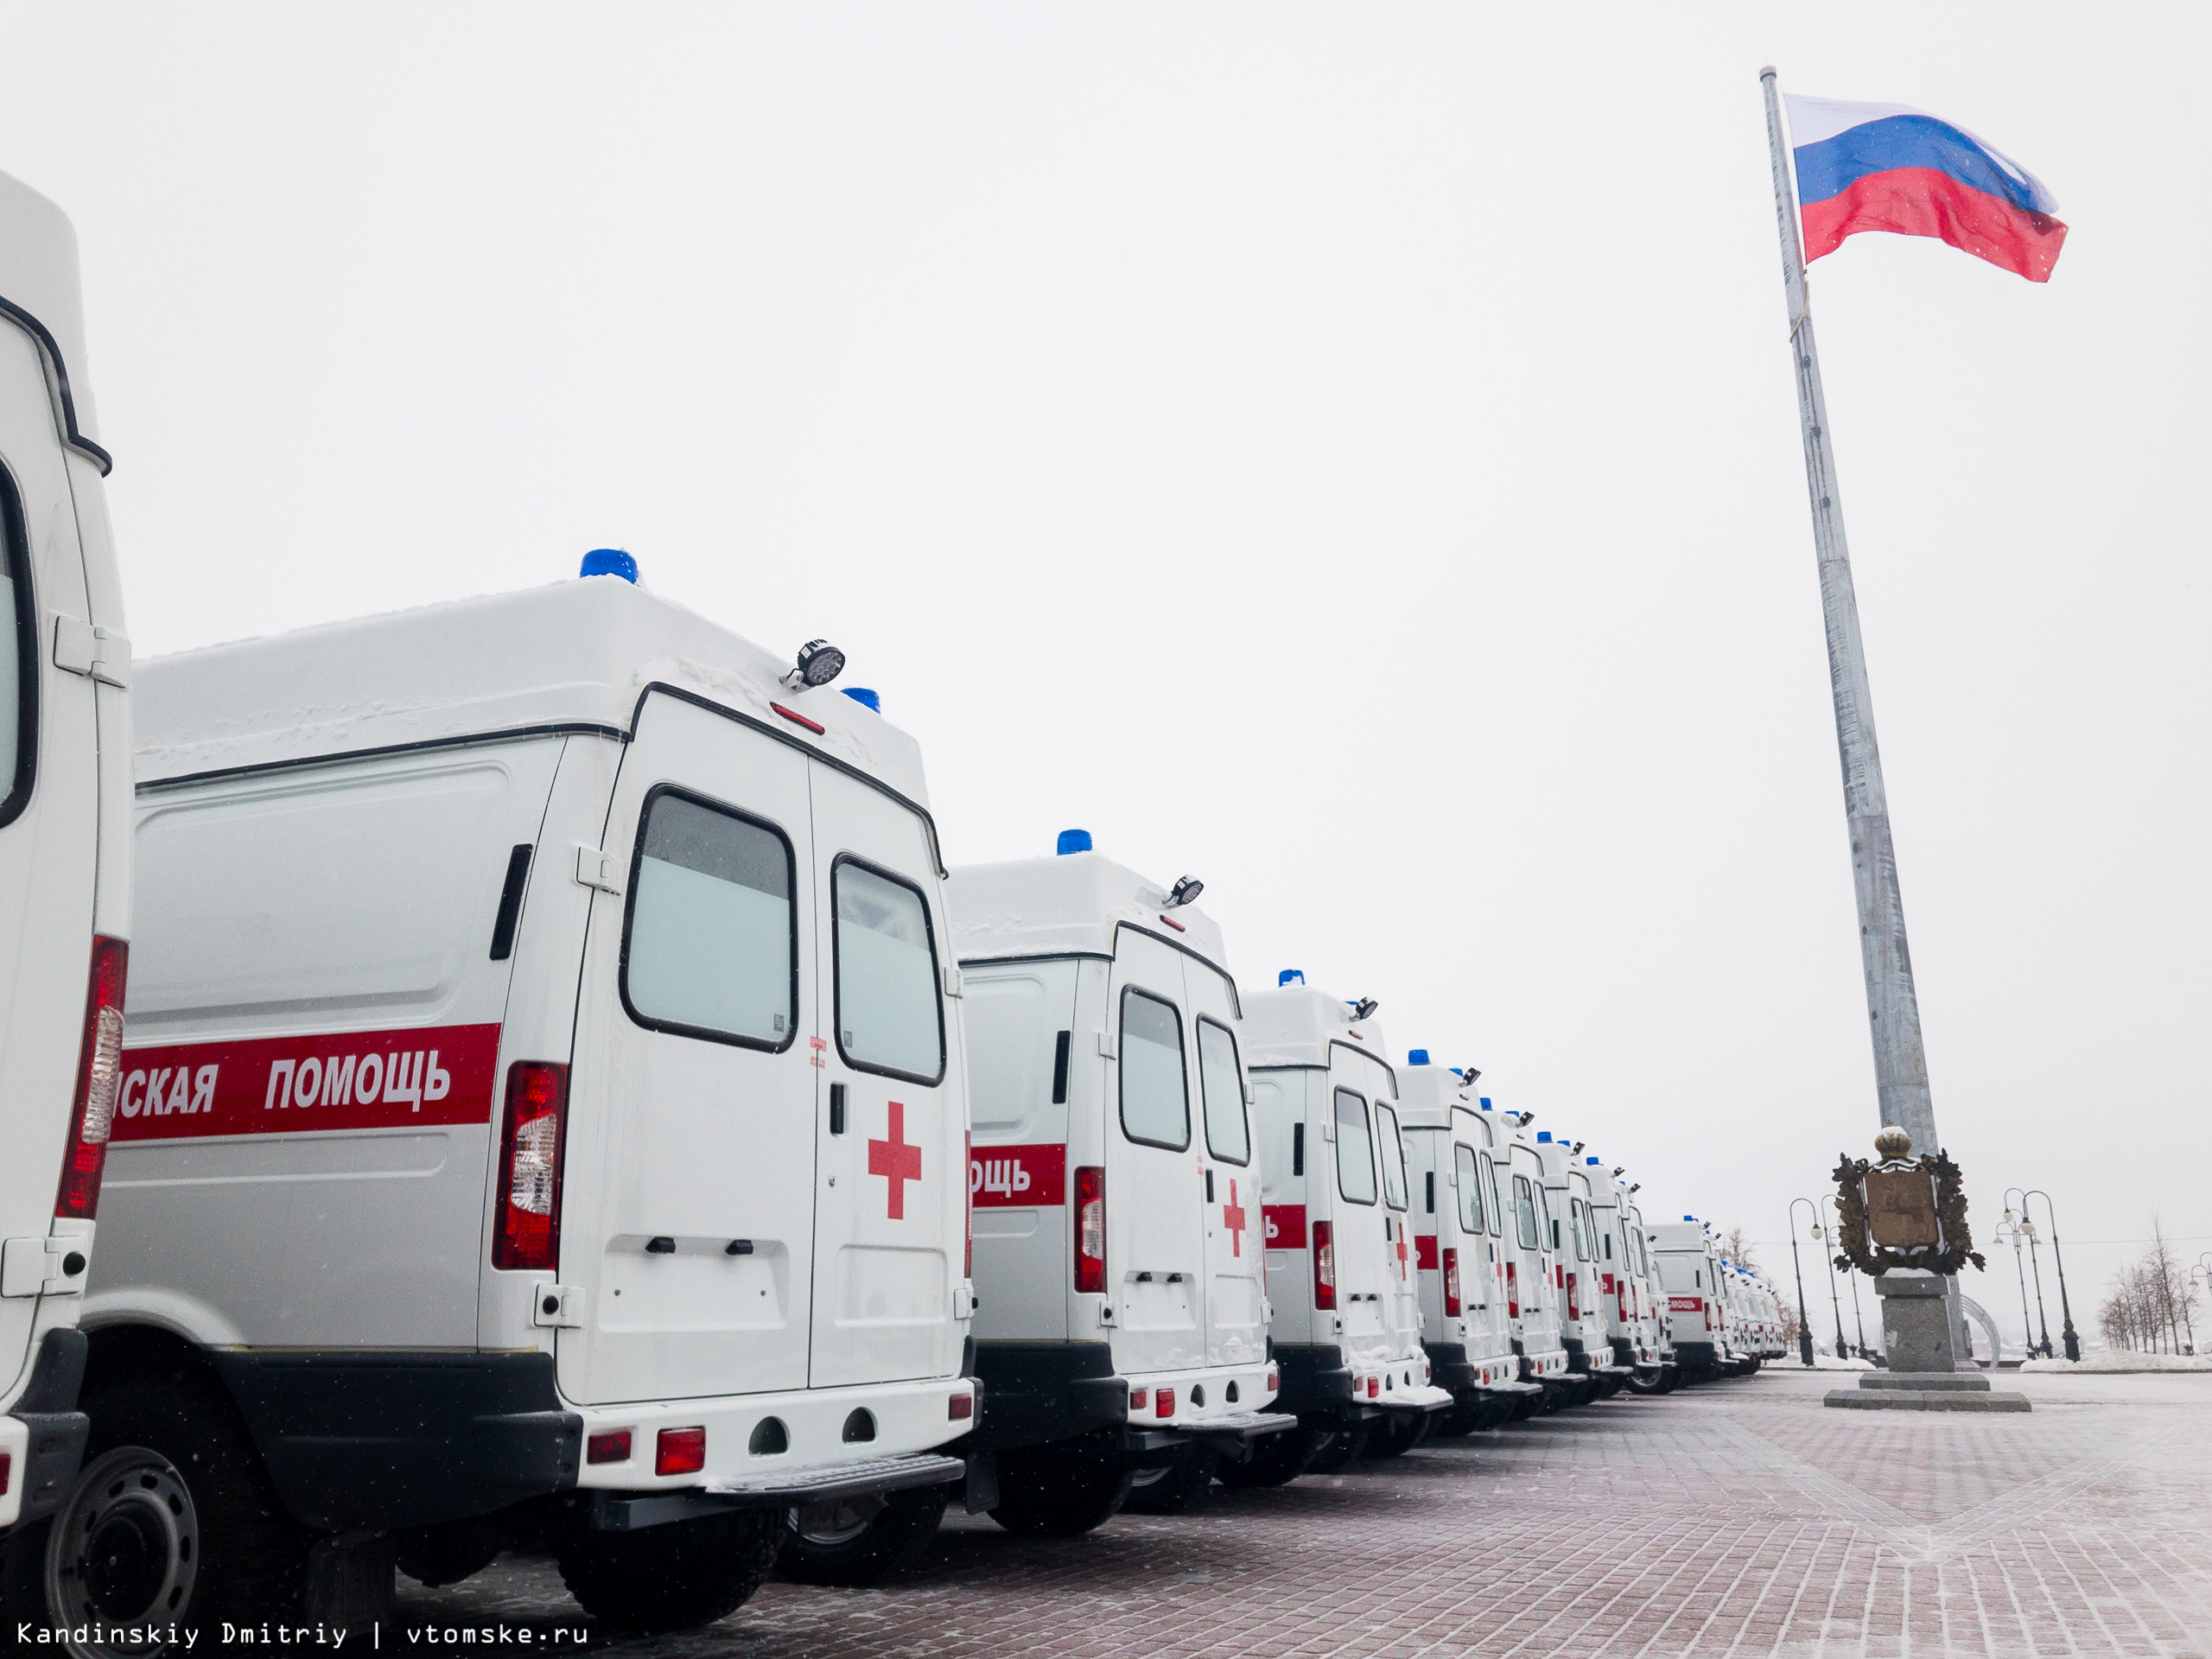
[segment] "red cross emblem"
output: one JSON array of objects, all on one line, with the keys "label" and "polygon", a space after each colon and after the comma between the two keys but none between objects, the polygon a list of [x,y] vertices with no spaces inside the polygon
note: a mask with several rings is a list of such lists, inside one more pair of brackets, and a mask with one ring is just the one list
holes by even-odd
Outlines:
[{"label": "red cross emblem", "polygon": [[868,1173],[887,1177],[887,1218],[904,1219],[904,1182],[920,1179],[922,1166],[920,1148],[904,1141],[904,1103],[894,1101],[889,1102],[887,1139],[868,1141]]},{"label": "red cross emblem", "polygon": [[1230,1183],[1230,1192],[1229,1202],[1224,1208],[1224,1223],[1231,1232],[1233,1256],[1241,1257],[1242,1234],[1248,1220],[1247,1213],[1238,1204],[1236,1180],[1232,1178]]},{"label": "red cross emblem", "polygon": [[1398,1224],[1395,1231],[1395,1252],[1402,1281],[1407,1276],[1408,1253],[1403,1224]]}]

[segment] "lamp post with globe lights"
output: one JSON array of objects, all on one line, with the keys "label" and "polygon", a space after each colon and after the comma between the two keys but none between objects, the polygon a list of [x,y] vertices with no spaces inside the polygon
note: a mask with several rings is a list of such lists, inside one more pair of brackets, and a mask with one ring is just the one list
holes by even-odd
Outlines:
[{"label": "lamp post with globe lights", "polygon": [[1799,1306],[1798,1344],[1802,1366],[1810,1370],[1814,1364],[1814,1347],[1810,1332],[1802,1276],[1802,1266],[1794,1217],[1795,1205],[1803,1202],[1815,1215],[1817,1236],[1817,1210],[1809,1198],[1797,1198],[1791,1200],[1789,1207],[1790,1238]]},{"label": "lamp post with globe lights", "polygon": [[[1867,1351],[1864,1334],[1863,1314],[1856,1287],[1856,1276],[1847,1268],[1846,1278],[1852,1291],[1854,1310],[1854,1319],[1859,1337],[1858,1354],[1862,1358],[1866,1357]],[[1822,1202],[1827,1206],[1834,1236],[1840,1237],[1840,1218],[1836,1214],[1833,1195],[1824,1195]]]},{"label": "lamp post with globe lights", "polygon": [[2018,1234],[2025,1238],[2028,1247],[2028,1257],[2035,1284],[2037,1320],[2042,1328],[2039,1343],[2031,1332],[2031,1347],[2045,1357],[2051,1357],[2052,1351],[2040,1281],[2038,1236],[2031,1219],[2027,1214],[2026,1196],[2021,1189],[2012,1188],[2006,1191],[2008,1217],[2014,1216],[2010,1205],[2013,1193],[2020,1193],[2020,1207],[2015,1224]]},{"label": "lamp post with globe lights", "polygon": [[[2055,1208],[2048,1192],[2041,1189],[2031,1189],[2023,1194],[2023,1211],[2029,1198],[2037,1196],[2044,1198],[2062,1300],[2063,1342],[2067,1358],[2071,1362],[2078,1362],[2081,1357],[2080,1341],[2071,1315],[2063,1270],[2063,1254],[2056,1228]],[[2047,1356],[2050,1355],[2047,1337],[2044,1349]]]},{"label": "lamp post with globe lights", "polygon": [[1993,1230],[1993,1241],[2000,1247],[2009,1243],[2014,1250],[2023,1313],[2023,1348],[2031,1355],[2036,1349],[2029,1306],[2023,1248],[2024,1237],[2018,1216],[2008,1205],[2005,1215]]},{"label": "lamp post with globe lights", "polygon": [[1836,1244],[1834,1236],[1822,1224],[1820,1208],[1815,1205],[1814,1221],[1809,1230],[1812,1237],[1822,1243],[1824,1257],[1827,1260],[1835,1327],[1835,1355],[1840,1360],[1849,1357],[1840,1321],[1840,1298],[1835,1283],[1834,1253]]}]

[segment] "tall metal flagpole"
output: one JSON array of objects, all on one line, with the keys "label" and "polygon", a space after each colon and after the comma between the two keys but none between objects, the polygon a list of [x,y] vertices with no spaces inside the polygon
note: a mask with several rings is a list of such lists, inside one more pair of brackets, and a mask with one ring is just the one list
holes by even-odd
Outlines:
[{"label": "tall metal flagpole", "polygon": [[1895,1124],[1910,1135],[1916,1154],[1939,1150],[1859,627],[1807,291],[1806,275],[1773,67],[1761,70],[1808,490],[1821,592],[1882,1125]]}]

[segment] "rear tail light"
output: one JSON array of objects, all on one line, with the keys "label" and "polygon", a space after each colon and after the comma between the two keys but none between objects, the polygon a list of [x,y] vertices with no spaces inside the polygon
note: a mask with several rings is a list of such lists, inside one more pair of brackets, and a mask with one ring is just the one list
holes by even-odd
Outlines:
[{"label": "rear tail light", "polygon": [[1160,1388],[1154,1390],[1154,1402],[1155,1415],[1162,1419],[1172,1418],[1175,1412],[1176,1402],[1176,1390],[1171,1388]]},{"label": "rear tail light", "polygon": [[1580,1316],[1578,1300],[1578,1275],[1570,1272],[1565,1275],[1565,1288],[1567,1303],[1567,1315],[1571,1320],[1579,1319]]},{"label": "rear tail light", "polygon": [[588,1436],[587,1461],[593,1465],[628,1462],[632,1453],[632,1431],[626,1429],[596,1433]]},{"label": "rear tail light", "polygon": [[975,1403],[972,1394],[964,1392],[948,1396],[948,1421],[967,1421],[973,1417]]},{"label": "rear tail light", "polygon": [[1317,1220],[1312,1227],[1314,1262],[1314,1306],[1319,1310],[1333,1310],[1337,1306],[1337,1287],[1332,1223]]},{"label": "rear tail light", "polygon": [[10,1453],[0,1452],[0,1497],[4,1497],[10,1490],[12,1474],[12,1458]]},{"label": "rear tail light", "polygon": [[501,1153],[499,1217],[492,1265],[501,1269],[554,1270],[557,1263],[563,1127],[565,1116],[567,1066],[550,1063],[518,1062],[510,1065]]},{"label": "rear tail light", "polygon": [[706,1429],[702,1427],[660,1429],[657,1438],[655,1467],[656,1476],[671,1476],[697,1472],[702,1469],[705,1460]]},{"label": "rear tail light", "polygon": [[1147,1388],[1133,1388],[1129,1390],[1128,1406],[1130,1412],[1140,1412],[1148,1408],[1149,1394]]},{"label": "rear tail light", "polygon": [[54,1212],[57,1218],[94,1220],[121,1076],[121,1055],[124,1026],[124,1007],[129,946],[124,942],[97,936],[92,942],[91,971],[70,1130]]},{"label": "rear tail light", "polygon": [[1365,1389],[1367,1395],[1370,1398],[1378,1397],[1380,1390],[1380,1378],[1370,1376],[1366,1380]]},{"label": "rear tail light", "polygon": [[[973,1280],[973,1184],[963,1179],[963,1185],[965,1195],[965,1235],[963,1276]],[[971,1133],[965,1137],[965,1154],[963,1165],[963,1171],[973,1169],[972,1136]]]},{"label": "rear tail light", "polygon": [[1517,1277],[1516,1264],[1510,1260],[1504,1264],[1505,1271],[1509,1318],[1520,1318],[1520,1310],[1517,1297]]},{"label": "rear tail light", "polygon": [[1462,1313],[1458,1250],[1454,1248],[1446,1248],[1441,1252],[1442,1287],[1445,1315],[1448,1318],[1457,1317]]},{"label": "rear tail light", "polygon": [[1102,1166],[1079,1166],[1075,1173],[1076,1226],[1075,1246],[1075,1290],[1079,1293],[1103,1294],[1106,1289],[1105,1235],[1103,1186],[1104,1172]]},{"label": "rear tail light", "polygon": [[1266,1389],[1271,1394],[1278,1393],[1280,1389],[1280,1372],[1271,1368],[1267,1376]]}]

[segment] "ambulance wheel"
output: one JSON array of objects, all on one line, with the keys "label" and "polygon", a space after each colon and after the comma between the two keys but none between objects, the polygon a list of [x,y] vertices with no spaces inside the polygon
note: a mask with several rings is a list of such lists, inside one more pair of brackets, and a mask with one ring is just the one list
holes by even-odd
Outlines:
[{"label": "ambulance wheel", "polygon": [[912,1567],[938,1533],[951,1489],[945,1484],[887,1493],[880,1508],[869,1515],[853,1504],[823,1505],[789,1511],[778,1561],[779,1573],[785,1580],[812,1585],[862,1588]]},{"label": "ambulance wheel", "polygon": [[1666,1372],[1649,1372],[1640,1370],[1634,1372],[1628,1381],[1627,1387],[1638,1395],[1655,1395],[1667,1392]]},{"label": "ambulance wheel", "polygon": [[1259,1436],[1248,1459],[1242,1463],[1223,1462],[1217,1471],[1218,1478],[1225,1486],[1234,1489],[1275,1488],[1287,1484],[1306,1471],[1322,1434],[1301,1424],[1297,1427]]},{"label": "ambulance wheel", "polygon": [[1088,1439],[1007,1454],[1000,1459],[1000,1503],[988,1513],[1007,1531],[1031,1535],[1075,1536],[1096,1529],[1120,1510],[1130,1491],[1131,1472],[1122,1462],[1118,1452],[1099,1438]]},{"label": "ambulance wheel", "polygon": [[1424,1443],[1429,1437],[1435,1421],[1435,1414],[1423,1413],[1414,1414],[1395,1414],[1372,1427],[1362,1454],[1366,1459],[1380,1460],[1396,1458]]},{"label": "ambulance wheel", "polygon": [[566,1588],[588,1615],[617,1630],[658,1634],[693,1628],[725,1618],[746,1602],[769,1574],[785,1532],[782,1511],[747,1510],[657,1525],[632,1532],[591,1532],[560,1550],[557,1565]]},{"label": "ambulance wheel", "polygon": [[0,1537],[0,1628],[10,1630],[26,1625],[33,1629],[51,1629],[46,1609],[43,1570],[50,1520],[18,1525]]},{"label": "ambulance wheel", "polygon": [[1306,1472],[1319,1474],[1339,1474],[1361,1459],[1370,1435],[1370,1423],[1364,1420],[1347,1427],[1337,1427],[1328,1432],[1307,1463]]},{"label": "ambulance wheel", "polygon": [[296,1617],[303,1605],[311,1535],[286,1512],[265,1472],[258,1452],[219,1384],[184,1373],[103,1388],[84,1403],[92,1422],[83,1465],[70,1493],[49,1523],[41,1573],[48,1616],[65,1627],[175,1623],[188,1629],[213,1625],[226,1618]]},{"label": "ambulance wheel", "polygon": [[1122,1507],[1122,1512],[1152,1515],[1182,1514],[1206,1495],[1222,1463],[1218,1452],[1197,1449],[1179,1463],[1133,1471],[1131,1491]]}]

